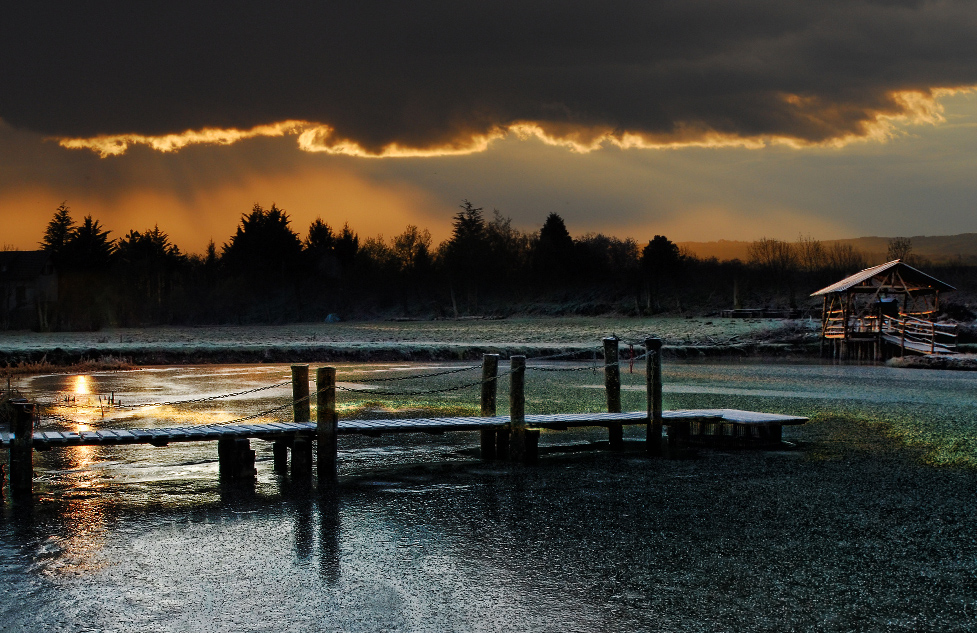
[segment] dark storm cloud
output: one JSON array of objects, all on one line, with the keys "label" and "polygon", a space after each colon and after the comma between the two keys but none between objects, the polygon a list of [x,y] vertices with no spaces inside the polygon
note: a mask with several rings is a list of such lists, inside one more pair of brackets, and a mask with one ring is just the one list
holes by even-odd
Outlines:
[{"label": "dark storm cloud", "polygon": [[302,120],[331,125],[338,135],[374,151],[390,143],[416,148],[435,147],[522,121],[540,122],[558,136],[592,128],[641,134],[664,142],[693,140],[711,133],[736,137],[775,136],[815,143],[864,133],[879,115],[904,113],[907,106],[892,94],[977,84],[977,11],[970,0],[921,1],[713,0],[572,3],[535,1],[474,3],[435,1],[413,3],[388,1],[256,3],[190,2],[144,3],[130,2],[21,3],[5,8],[0,33],[0,117],[13,125],[51,135],[79,137],[129,133],[155,135],[211,127],[243,129],[275,121]]}]

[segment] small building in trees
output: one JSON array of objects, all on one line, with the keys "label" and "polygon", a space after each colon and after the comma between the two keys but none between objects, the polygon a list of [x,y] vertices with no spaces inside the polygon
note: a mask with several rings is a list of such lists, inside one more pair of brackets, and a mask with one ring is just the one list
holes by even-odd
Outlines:
[{"label": "small building in trees", "polygon": [[31,328],[44,330],[50,328],[50,318],[58,298],[58,278],[48,251],[1,251],[0,256],[0,329],[22,329]]},{"label": "small building in trees", "polygon": [[880,358],[897,350],[901,355],[910,352],[925,354],[955,353],[956,325],[937,321],[941,292],[953,291],[954,287],[896,259],[861,271],[813,293],[812,297],[821,296],[823,300],[821,336],[822,346],[830,344],[834,355],[839,358],[868,357]]}]

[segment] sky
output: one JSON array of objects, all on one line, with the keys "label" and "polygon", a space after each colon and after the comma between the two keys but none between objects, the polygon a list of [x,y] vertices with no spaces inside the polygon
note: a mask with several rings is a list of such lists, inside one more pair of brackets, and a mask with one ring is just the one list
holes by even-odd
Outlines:
[{"label": "sky", "polygon": [[977,8],[971,0],[715,0],[422,2],[372,1],[73,3],[39,1],[5,7],[0,29],[0,246],[34,249],[57,206],[65,201],[77,220],[91,214],[116,236],[158,225],[186,252],[201,252],[212,239],[220,247],[254,204],[284,208],[300,236],[317,216],[336,228],[346,223],[363,237],[397,235],[410,224],[429,229],[437,242],[448,237],[462,199],[509,217],[518,229],[536,231],[550,212],[560,213],[574,236],[594,232],[646,241],[658,233],[679,241],[938,235],[977,231]]}]

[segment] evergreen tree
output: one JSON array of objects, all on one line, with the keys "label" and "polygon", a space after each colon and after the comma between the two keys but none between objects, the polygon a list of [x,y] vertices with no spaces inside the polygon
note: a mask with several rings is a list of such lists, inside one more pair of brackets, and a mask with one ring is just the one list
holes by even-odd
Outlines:
[{"label": "evergreen tree", "polygon": [[642,252],[641,261],[641,267],[647,283],[647,308],[661,310],[660,295],[662,287],[673,281],[680,271],[683,262],[678,246],[662,235],[655,235]]},{"label": "evergreen tree", "polygon": [[114,241],[107,238],[111,231],[103,229],[98,220],[94,220],[91,215],[86,215],[82,223],[75,229],[66,244],[65,251],[68,264],[77,270],[98,273],[106,271],[110,266],[115,247]]},{"label": "evergreen tree", "polygon": [[302,250],[302,244],[298,236],[290,227],[290,220],[286,212],[274,204],[266,211],[259,204],[255,204],[251,212],[243,215],[235,234],[223,247],[222,259],[231,274],[247,275],[282,280],[295,269],[299,262]]},{"label": "evergreen tree", "polygon": [[49,252],[53,263],[59,267],[63,265],[67,247],[73,237],[76,230],[75,221],[71,218],[69,208],[64,201],[56,210],[52,219],[48,224],[41,242],[39,243],[42,249]]}]

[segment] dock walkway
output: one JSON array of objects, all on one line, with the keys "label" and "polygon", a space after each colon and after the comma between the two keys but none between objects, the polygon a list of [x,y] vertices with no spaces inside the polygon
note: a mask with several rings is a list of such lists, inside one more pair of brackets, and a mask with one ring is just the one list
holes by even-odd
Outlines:
[{"label": "dock walkway", "polygon": [[[85,431],[35,431],[32,437],[34,450],[45,450],[57,447],[144,444],[160,447],[175,442],[215,441],[225,439],[257,439],[274,441],[284,437],[315,437],[317,430],[317,422],[266,422],[252,424],[189,426],[157,428],[104,429]],[[461,431],[504,430],[511,419],[507,416],[478,417],[405,418],[397,419],[343,419],[338,421],[337,434],[376,436],[387,433],[439,433]],[[802,424],[808,420],[802,417],[727,409],[664,410],[663,422],[666,426],[692,422],[712,422],[749,427],[765,428]],[[525,416],[526,426],[554,430],[584,427],[602,427],[614,424],[631,425],[648,424],[648,414],[644,411],[617,413],[544,414]],[[0,431],[0,445],[9,446],[16,437],[12,432]]]}]

